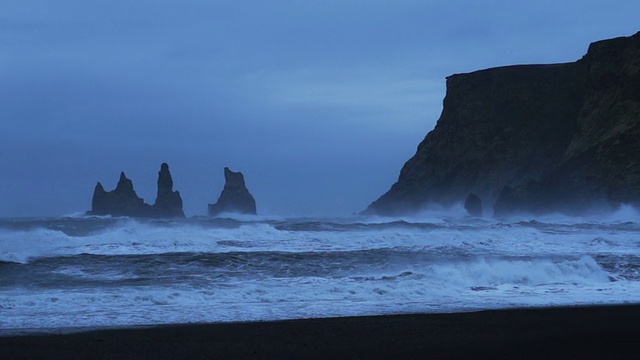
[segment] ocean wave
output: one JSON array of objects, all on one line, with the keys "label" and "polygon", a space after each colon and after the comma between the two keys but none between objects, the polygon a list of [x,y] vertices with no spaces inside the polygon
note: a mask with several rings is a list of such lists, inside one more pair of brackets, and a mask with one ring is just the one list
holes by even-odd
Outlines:
[{"label": "ocean wave", "polygon": [[607,224],[577,223],[573,225],[546,223],[535,221],[508,223],[482,221],[453,224],[423,222],[414,223],[401,220],[377,223],[353,222],[351,218],[338,221],[295,219],[284,221],[242,221],[230,219],[197,218],[177,220],[137,220],[126,218],[94,218],[74,219],[59,219],[8,221],[0,221],[0,261],[27,263],[32,258],[72,255],[84,253],[101,255],[152,254],[186,252],[219,253],[234,251],[268,251],[299,252],[364,250],[393,247],[427,247],[436,252],[439,246],[451,252],[460,249],[478,254],[529,255],[549,253],[562,254],[590,254],[596,251],[634,252],[640,242],[640,229],[637,224],[628,222]]},{"label": "ocean wave", "polygon": [[[86,255],[62,259],[66,262],[52,269],[50,264],[42,264],[59,283],[52,284],[50,279],[41,279],[43,289],[18,287],[0,293],[0,308],[5,316],[0,321],[0,328],[68,326],[110,326],[169,322],[269,320],[308,317],[337,316],[407,312],[444,312],[468,309],[591,303],[612,303],[638,300],[638,283],[624,280],[612,281],[609,274],[591,257],[556,258],[534,257],[500,257],[450,261],[426,261],[406,258],[407,250],[377,250],[379,259],[372,261],[357,260],[355,266],[340,266],[339,262],[370,255],[363,252],[340,254],[341,259],[326,259],[330,254],[263,253],[259,254],[171,254],[162,259],[149,255],[135,257]],[[227,263],[214,264],[225,257]],[[43,259],[37,261],[50,262],[54,259]]]}]

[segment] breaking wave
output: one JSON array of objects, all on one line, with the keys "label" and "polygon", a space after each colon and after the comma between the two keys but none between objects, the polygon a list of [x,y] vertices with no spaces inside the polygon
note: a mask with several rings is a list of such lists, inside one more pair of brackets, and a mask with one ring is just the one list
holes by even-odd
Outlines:
[{"label": "breaking wave", "polygon": [[634,208],[623,208],[609,219],[596,221],[583,218],[515,219],[511,221],[469,218],[457,211],[423,214],[410,218],[355,217],[336,219],[238,218],[234,219],[134,220],[126,218],[75,217],[55,219],[0,219],[0,329],[67,326],[107,326],[204,321],[238,321],[413,312],[443,312],[503,307],[640,302],[640,229]]}]

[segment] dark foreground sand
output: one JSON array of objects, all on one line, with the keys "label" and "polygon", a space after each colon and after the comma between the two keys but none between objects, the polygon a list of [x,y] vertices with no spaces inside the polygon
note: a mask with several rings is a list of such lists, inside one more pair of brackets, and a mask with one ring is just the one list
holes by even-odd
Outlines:
[{"label": "dark foreground sand", "polygon": [[469,313],[355,317],[268,322],[162,326],[149,328],[104,330],[70,334],[0,337],[0,359],[89,359],[98,358],[121,359],[182,359],[261,358],[287,359],[294,358],[351,359],[396,358],[436,359],[441,358],[520,358],[640,359],[640,305],[620,306],[502,310]]}]

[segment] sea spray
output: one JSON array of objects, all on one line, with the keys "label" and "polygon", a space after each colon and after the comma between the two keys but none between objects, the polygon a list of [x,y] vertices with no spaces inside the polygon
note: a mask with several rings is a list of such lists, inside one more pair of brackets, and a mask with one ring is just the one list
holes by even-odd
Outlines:
[{"label": "sea spray", "polygon": [[633,219],[635,209],[628,209],[605,220],[566,217],[550,218],[479,219],[463,216],[457,208],[426,213],[410,218],[355,217],[334,219],[289,219],[277,218],[153,220],[118,218],[0,219],[0,329],[127,326],[145,324],[287,319],[294,318],[416,312],[444,312],[508,307],[640,302],[640,226]]}]

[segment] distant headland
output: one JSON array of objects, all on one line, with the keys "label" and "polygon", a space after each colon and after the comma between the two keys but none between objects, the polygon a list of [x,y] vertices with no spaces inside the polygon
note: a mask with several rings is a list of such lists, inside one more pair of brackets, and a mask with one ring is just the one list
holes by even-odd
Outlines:
[{"label": "distant headland", "polygon": [[442,113],[435,127],[418,146],[416,154],[404,164],[397,181],[388,192],[372,203],[363,213],[370,214],[398,215],[416,211],[430,204],[450,205],[463,202],[474,194],[466,206],[477,214],[483,213],[477,207],[480,201],[497,216],[520,212],[535,214],[553,212],[578,213],[592,207],[615,207],[622,203],[640,204],[640,32],[632,36],[599,41],[591,44],[586,55],[576,62],[559,64],[506,66],[447,77],[447,90]]}]

